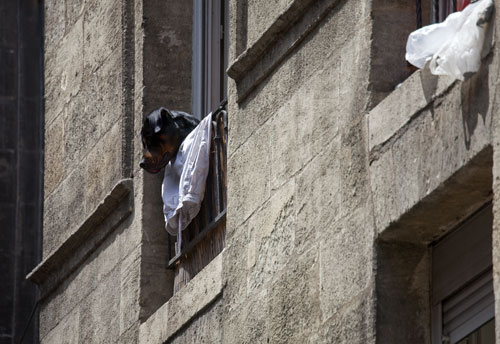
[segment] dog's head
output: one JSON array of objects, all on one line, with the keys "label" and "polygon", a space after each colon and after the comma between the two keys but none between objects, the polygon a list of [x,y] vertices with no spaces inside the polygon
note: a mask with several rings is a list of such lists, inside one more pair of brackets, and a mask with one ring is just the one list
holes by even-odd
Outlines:
[{"label": "dog's head", "polygon": [[140,163],[140,167],[151,173],[157,173],[170,161],[174,159],[181,144],[185,138],[196,126],[199,122],[196,118],[184,112],[170,111],[164,108],[158,108],[149,114],[144,120],[141,132],[141,138],[144,150],[143,154],[143,158]]}]

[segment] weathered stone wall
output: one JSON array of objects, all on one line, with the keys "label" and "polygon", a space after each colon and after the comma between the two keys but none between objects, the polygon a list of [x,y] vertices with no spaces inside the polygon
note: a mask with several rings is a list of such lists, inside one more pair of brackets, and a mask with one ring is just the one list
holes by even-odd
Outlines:
[{"label": "weathered stone wall", "polygon": [[[246,80],[253,72],[251,67],[230,84],[230,132],[228,170],[228,247],[225,253],[224,276],[226,283],[224,298],[226,314],[223,320],[224,342],[319,343],[368,343],[373,337],[374,314],[373,303],[373,226],[369,194],[364,117],[368,103],[368,82],[371,21],[369,3],[350,1],[320,1],[305,9],[304,19],[299,19],[291,30],[283,34],[261,58],[269,72],[261,82]],[[303,31],[307,34],[301,42],[291,49],[283,61],[279,53]],[[239,93],[247,82],[257,83],[253,92],[243,99]],[[233,45],[238,36],[230,38]]]},{"label": "weathered stone wall", "polygon": [[138,220],[130,215],[134,206],[133,194],[137,193],[131,184],[119,183],[125,178],[131,178],[132,143],[131,139],[133,119],[130,108],[133,103],[133,73],[130,41],[130,9],[120,1],[45,1],[45,92],[46,96],[45,145],[45,201],[43,259],[40,271],[49,266],[49,273],[41,279],[42,299],[40,322],[40,338],[42,343],[71,342],[135,342],[139,309],[139,284],[140,228]]},{"label": "weathered stone wall", "polygon": [[[492,167],[496,157],[497,105],[498,46],[489,52],[479,73],[462,83],[432,76],[425,69],[410,76],[401,57],[411,15],[410,2],[336,0],[264,2],[230,1],[229,127],[227,248],[172,298],[169,285],[172,276],[165,270],[166,236],[162,224],[158,177],[144,175],[131,163],[141,155],[137,135],[143,114],[159,105],[189,109],[190,97],[188,78],[190,4],[174,1],[165,6],[138,1],[125,4],[113,0],[75,7],[47,2],[46,57],[47,128],[45,262],[33,278],[43,278],[47,294],[41,313],[41,342],[58,342],[70,332],[75,342],[110,342],[177,343],[198,341],[232,343],[347,343],[430,342],[428,298],[429,255],[427,245],[492,198]],[[401,19],[386,22],[388,12]],[[179,56],[160,60],[163,53]],[[72,124],[83,131],[72,135]],[[495,272],[498,254],[494,248]],[[73,257],[62,265],[62,257]],[[78,248],[70,255],[68,246]]]},{"label": "weathered stone wall", "polygon": [[[28,278],[41,286],[40,338],[42,343],[78,342],[93,343],[102,342],[137,343],[140,318],[146,318],[172,295],[171,271],[166,270],[166,240],[161,209],[160,184],[162,176],[147,175],[137,166],[142,149],[138,135],[144,114],[160,105],[189,111],[190,103],[191,10],[184,1],[151,3],[109,0],[105,1],[45,1],[45,79],[46,115],[45,198],[43,260]],[[174,13],[175,17],[168,20],[163,19]]]}]

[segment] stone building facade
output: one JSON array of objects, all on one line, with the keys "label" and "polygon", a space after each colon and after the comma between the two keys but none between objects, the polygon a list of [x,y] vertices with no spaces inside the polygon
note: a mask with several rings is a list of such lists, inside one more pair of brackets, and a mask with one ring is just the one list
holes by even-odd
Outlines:
[{"label": "stone building facade", "polygon": [[[45,0],[45,174],[43,262],[27,277],[41,286],[40,339],[42,343],[434,343],[453,335],[447,303],[486,273],[490,295],[499,288],[498,186],[499,132],[498,119],[498,17],[491,18],[480,71],[463,82],[431,75],[426,69],[411,73],[404,59],[406,38],[416,25],[414,0],[334,0],[228,1],[228,27],[223,31],[229,41],[227,94],[229,123],[226,248],[182,289],[172,296],[173,272],[165,269],[168,247],[159,194],[161,177],[146,174],[138,168],[142,145],[138,136],[144,115],[159,105],[189,111],[193,103],[193,21],[198,1],[105,0],[67,1]],[[475,265],[459,264],[452,252],[475,252],[470,246],[475,240],[486,258]],[[484,216],[485,238],[470,224]],[[469,239],[453,242],[454,233],[472,233]],[[430,16],[430,5],[423,1],[424,25]],[[500,308],[498,293],[492,311],[495,315]]]}]

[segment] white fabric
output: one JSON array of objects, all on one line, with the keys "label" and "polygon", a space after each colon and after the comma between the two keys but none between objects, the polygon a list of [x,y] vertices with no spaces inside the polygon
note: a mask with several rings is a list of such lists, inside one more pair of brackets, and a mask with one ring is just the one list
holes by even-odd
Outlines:
[{"label": "white fabric", "polygon": [[430,60],[430,69],[432,74],[439,75],[448,75],[457,79],[463,80],[466,73],[475,72],[479,70],[486,28],[486,22],[489,18],[494,5],[492,0],[480,0],[467,6],[463,11],[450,14],[444,22],[425,26],[413,32],[409,35],[406,47],[406,59],[412,64],[419,68],[423,68],[426,62]]},{"label": "white fabric", "polygon": [[[164,204],[164,214],[167,232],[173,235],[180,235],[181,231],[185,229],[197,214],[204,196],[206,180],[209,168],[210,145],[211,139],[211,114],[202,120],[199,124],[185,139],[181,145],[174,161],[167,164],[162,185],[162,196]],[[178,243],[180,247],[180,239]]]}]

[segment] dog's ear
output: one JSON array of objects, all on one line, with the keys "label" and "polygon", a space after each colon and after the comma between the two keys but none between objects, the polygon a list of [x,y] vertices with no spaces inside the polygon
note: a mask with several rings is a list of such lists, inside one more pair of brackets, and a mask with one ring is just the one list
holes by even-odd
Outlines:
[{"label": "dog's ear", "polygon": [[160,129],[164,126],[168,126],[173,120],[172,116],[170,112],[164,108],[160,108],[160,120],[157,126],[155,126],[155,133],[157,133],[162,130]]}]

